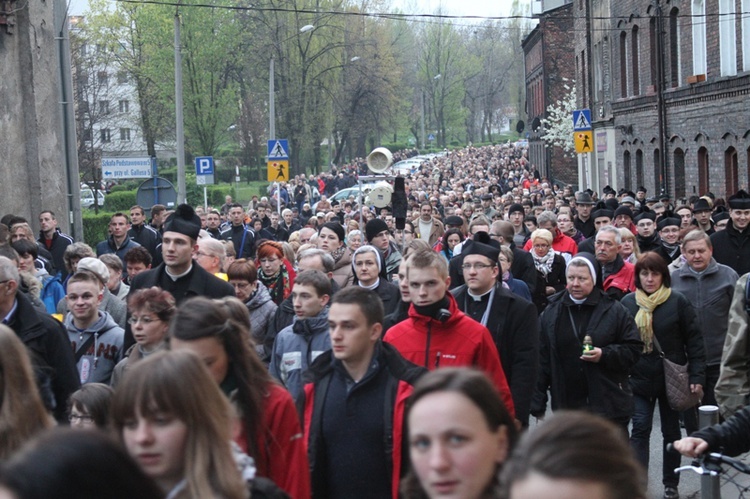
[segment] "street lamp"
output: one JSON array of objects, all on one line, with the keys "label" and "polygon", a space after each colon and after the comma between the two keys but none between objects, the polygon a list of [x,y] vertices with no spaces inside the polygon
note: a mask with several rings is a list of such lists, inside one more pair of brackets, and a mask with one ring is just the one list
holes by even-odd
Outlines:
[{"label": "street lamp", "polygon": [[[269,140],[272,140],[276,138],[275,125],[275,99],[274,76],[274,55],[272,54],[270,62],[269,75]],[[279,45],[280,45],[293,38],[300,35],[311,31],[315,29],[315,26],[309,24],[300,28],[298,33],[280,42]]]}]

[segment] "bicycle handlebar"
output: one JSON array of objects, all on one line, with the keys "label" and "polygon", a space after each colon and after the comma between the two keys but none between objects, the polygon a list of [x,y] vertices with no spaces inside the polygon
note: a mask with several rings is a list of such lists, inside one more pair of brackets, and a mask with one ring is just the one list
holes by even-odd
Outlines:
[{"label": "bicycle handlebar", "polygon": [[[691,465],[687,466],[682,466],[675,469],[675,473],[679,473],[682,471],[692,471],[698,474],[708,474],[714,476],[722,472],[721,465],[725,464],[744,474],[750,474],[750,465],[731,457],[715,452],[710,452],[701,455],[692,461]],[[670,442],[667,446],[667,452],[678,452]]]}]

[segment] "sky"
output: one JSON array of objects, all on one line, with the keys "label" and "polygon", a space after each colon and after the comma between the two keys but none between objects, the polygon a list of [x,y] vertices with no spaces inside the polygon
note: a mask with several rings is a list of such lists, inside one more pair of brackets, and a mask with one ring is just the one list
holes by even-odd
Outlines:
[{"label": "sky", "polygon": [[[495,17],[509,14],[512,2],[511,0],[397,0],[392,0],[393,6],[401,9],[404,13],[415,14],[433,14],[438,8],[442,6],[445,14],[452,15],[486,16]],[[69,15],[82,15],[88,6],[88,0],[68,0],[70,6]],[[528,0],[522,0],[523,3],[528,3]]]}]

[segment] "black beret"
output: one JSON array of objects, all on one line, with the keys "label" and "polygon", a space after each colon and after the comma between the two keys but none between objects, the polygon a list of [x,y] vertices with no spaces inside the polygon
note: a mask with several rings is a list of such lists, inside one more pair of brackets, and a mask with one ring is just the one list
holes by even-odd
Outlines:
[{"label": "black beret", "polygon": [[192,207],[186,204],[180,204],[170,216],[166,220],[164,224],[164,232],[176,232],[187,236],[197,241],[201,228],[201,222],[200,218]]},{"label": "black beret", "polygon": [[591,214],[592,218],[597,219],[595,218],[605,217],[609,218],[611,221],[614,217],[614,211],[606,208],[600,208],[602,209],[598,209]]},{"label": "black beret", "polygon": [[635,220],[636,224],[641,220],[648,219],[655,222],[656,220],[656,215],[655,213],[651,211],[646,211],[648,212],[644,212],[637,216]]},{"label": "black beret", "polygon": [[479,242],[475,240],[468,247],[465,251],[462,251],[462,256],[475,255],[480,255],[488,258],[493,263],[497,264],[499,255],[499,249],[490,245]]},{"label": "black beret", "polygon": [[681,227],[681,219],[674,217],[667,217],[663,218],[658,222],[657,227],[659,231],[668,226],[674,226]]},{"label": "black beret", "polygon": [[634,217],[633,213],[630,207],[624,205],[619,207],[615,210],[614,215],[616,217],[620,215],[625,215],[631,218],[631,221]]},{"label": "black beret", "polygon": [[726,211],[722,211],[720,212],[714,213],[711,217],[715,224],[716,223],[723,220],[731,218],[728,212]]},{"label": "black beret", "polygon": [[444,223],[445,226],[449,225],[455,227],[459,227],[463,226],[464,222],[464,220],[459,216],[453,215],[445,218]]}]

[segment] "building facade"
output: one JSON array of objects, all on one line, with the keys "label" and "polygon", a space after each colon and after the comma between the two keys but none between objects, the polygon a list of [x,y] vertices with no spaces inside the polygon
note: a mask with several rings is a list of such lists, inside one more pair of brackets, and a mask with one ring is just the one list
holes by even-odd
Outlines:
[{"label": "building facade", "polygon": [[526,109],[529,122],[526,127],[529,144],[529,159],[532,164],[538,167],[541,174],[552,180],[575,185],[579,184],[576,159],[559,147],[546,144],[542,138],[544,131],[542,120],[546,117],[548,107],[566,98],[575,78],[572,28],[574,23],[571,13],[573,6],[572,2],[566,1],[539,3],[535,14],[540,22],[522,41],[525,63]]}]

